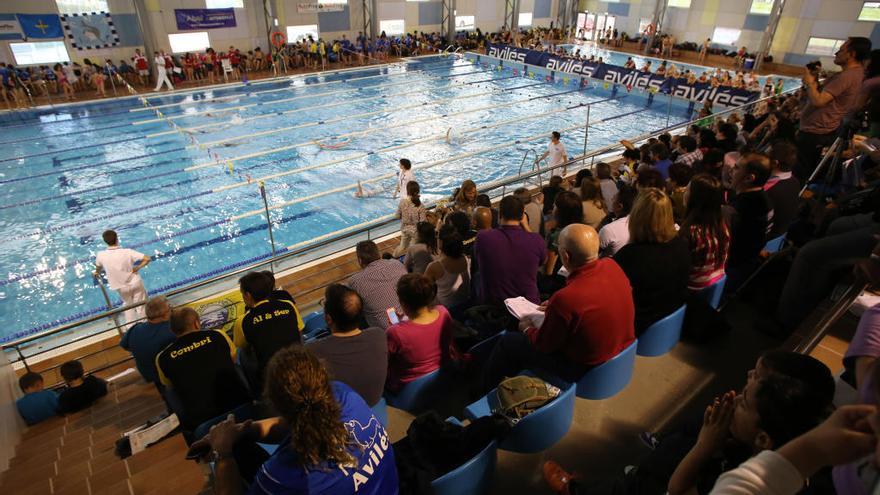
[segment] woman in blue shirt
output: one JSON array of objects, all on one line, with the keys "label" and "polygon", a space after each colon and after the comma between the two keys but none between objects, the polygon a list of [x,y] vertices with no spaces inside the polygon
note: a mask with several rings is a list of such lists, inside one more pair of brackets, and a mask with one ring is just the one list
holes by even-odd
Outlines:
[{"label": "woman in blue shirt", "polygon": [[253,460],[253,442],[280,443],[279,448],[256,470],[247,493],[262,494],[384,495],[398,493],[398,481],[393,452],[388,434],[362,398],[342,382],[330,382],[327,371],[316,357],[303,346],[293,345],[278,351],[271,360],[266,371],[266,384],[264,395],[279,413],[280,417],[259,421],[248,421],[236,424],[232,416],[212,428],[206,438],[193,444],[193,449],[203,448],[207,442],[215,461],[215,494],[244,494],[241,479],[250,477],[245,464]]}]

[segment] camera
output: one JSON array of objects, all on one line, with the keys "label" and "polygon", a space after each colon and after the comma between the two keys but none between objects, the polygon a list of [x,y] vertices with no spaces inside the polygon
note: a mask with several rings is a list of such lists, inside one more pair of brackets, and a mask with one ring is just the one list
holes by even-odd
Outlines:
[{"label": "camera", "polygon": [[811,72],[815,73],[821,70],[822,66],[821,61],[817,60],[806,64],[806,68]]}]

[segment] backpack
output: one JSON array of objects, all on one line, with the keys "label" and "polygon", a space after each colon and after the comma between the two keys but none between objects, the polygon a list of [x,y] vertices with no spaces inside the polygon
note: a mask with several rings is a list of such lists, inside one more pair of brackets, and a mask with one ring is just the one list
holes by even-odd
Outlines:
[{"label": "backpack", "polygon": [[504,379],[497,387],[498,408],[492,412],[504,416],[511,424],[515,424],[523,418],[549,402],[559,395],[560,389],[539,378],[521,375]]}]

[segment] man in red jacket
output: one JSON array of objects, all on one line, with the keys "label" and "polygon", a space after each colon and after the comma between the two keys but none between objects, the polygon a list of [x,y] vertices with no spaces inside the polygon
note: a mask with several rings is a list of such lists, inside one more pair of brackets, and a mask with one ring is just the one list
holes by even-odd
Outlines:
[{"label": "man in red jacket", "polygon": [[543,321],[539,325],[528,318],[520,322],[521,332],[509,333],[500,340],[489,359],[484,372],[484,382],[487,387],[495,387],[505,376],[512,376],[524,369],[536,367],[553,373],[567,381],[577,381],[590,369],[611,359],[634,341],[634,308],[631,286],[622,269],[611,258],[599,258],[599,236],[591,226],[573,223],[561,231],[558,243],[559,257],[569,273],[566,285],[546,301]]}]

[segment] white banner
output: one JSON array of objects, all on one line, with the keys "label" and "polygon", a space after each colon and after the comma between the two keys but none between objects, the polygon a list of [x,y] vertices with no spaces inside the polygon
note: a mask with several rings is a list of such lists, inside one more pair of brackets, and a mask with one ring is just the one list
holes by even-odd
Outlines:
[{"label": "white banner", "polygon": [[17,20],[0,19],[0,40],[19,40],[23,39],[21,28]]},{"label": "white banner", "polygon": [[344,10],[345,4],[337,3],[297,3],[297,13],[310,13],[333,12],[340,12]]}]

